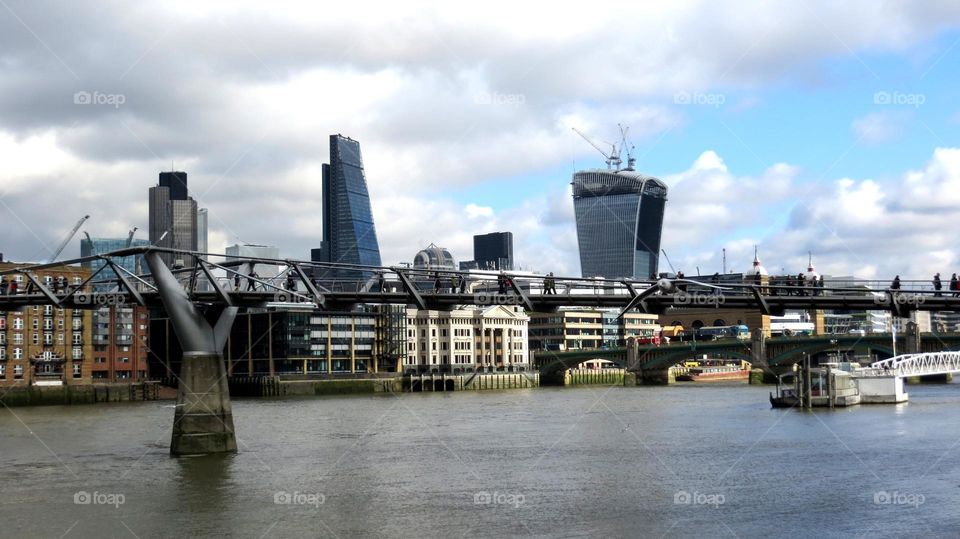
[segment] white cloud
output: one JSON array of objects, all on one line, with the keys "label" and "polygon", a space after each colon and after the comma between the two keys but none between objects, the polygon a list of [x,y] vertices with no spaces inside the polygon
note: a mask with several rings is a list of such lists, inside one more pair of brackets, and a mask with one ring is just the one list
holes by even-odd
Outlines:
[{"label": "white cloud", "polygon": [[872,112],[853,121],[851,127],[852,132],[857,140],[869,144],[876,144],[893,141],[900,137],[904,131],[909,118],[908,114],[903,112],[883,111],[879,112]]}]

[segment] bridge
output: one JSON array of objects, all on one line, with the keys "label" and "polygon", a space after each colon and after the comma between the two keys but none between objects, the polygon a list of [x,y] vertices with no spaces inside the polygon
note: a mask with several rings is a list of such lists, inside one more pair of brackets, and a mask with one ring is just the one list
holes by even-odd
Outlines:
[{"label": "bridge", "polygon": [[[296,306],[311,309],[346,309],[359,304],[402,304],[424,309],[449,310],[462,305],[518,305],[532,312],[550,312],[562,307],[614,307],[623,312],[634,310],[661,314],[672,308],[708,306],[759,310],[765,314],[781,314],[789,309],[889,310],[897,316],[906,316],[913,310],[960,310],[960,300],[917,287],[903,290],[871,290],[862,283],[843,282],[841,287],[777,286],[765,283],[710,283],[707,278],[651,280],[555,277],[557,288],[544,286],[544,278],[512,272],[471,272],[341,264],[227,255],[151,247],[135,247],[55,263],[20,265],[0,271],[0,279],[26,280],[25,287],[5,288],[0,296],[0,311],[14,311],[27,306],[48,305],[72,309],[97,309],[104,305],[122,303],[156,307],[165,310],[184,352],[170,452],[175,455],[236,451],[236,442],[222,350],[238,310],[245,307]],[[622,364],[645,373],[663,372],[674,358],[693,352],[707,353],[723,351],[735,357],[755,357],[756,345],[699,343],[640,350],[609,351]],[[82,282],[68,286],[38,279],[37,271],[68,265],[96,262],[103,265]],[[138,274],[125,269],[117,259],[142,255],[150,273]],[[275,277],[260,278],[253,271],[261,263],[282,269]],[[163,259],[190,261],[182,267],[168,268]],[[559,360],[560,366],[570,363],[576,355]],[[352,278],[327,277],[346,273]]]},{"label": "bridge", "polygon": [[[776,373],[788,371],[804,357],[833,352],[892,357],[894,353],[892,333],[879,333],[862,336],[846,334],[766,338],[756,331],[752,339],[744,341],[733,339],[697,342],[690,341],[657,346],[653,345],[634,344],[632,351],[629,346],[603,349],[560,352],[546,351],[535,353],[533,363],[540,370],[542,381],[562,380],[562,372],[591,359],[602,359],[637,373],[648,383],[666,383],[668,369],[685,360],[704,355],[711,358],[743,360]],[[921,353],[960,350],[960,333],[936,334],[916,334],[897,334],[897,350]]]},{"label": "bridge", "polygon": [[873,372],[878,375],[891,375],[902,378],[906,377],[940,375],[960,373],[960,351],[947,351],[931,353],[909,354],[899,356],[876,362],[870,365]]}]

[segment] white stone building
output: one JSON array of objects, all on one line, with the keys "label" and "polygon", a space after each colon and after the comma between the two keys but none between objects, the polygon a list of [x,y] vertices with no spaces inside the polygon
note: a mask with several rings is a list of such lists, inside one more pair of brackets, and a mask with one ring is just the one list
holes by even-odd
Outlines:
[{"label": "white stone building", "polygon": [[529,318],[521,307],[497,305],[484,308],[475,307],[444,311],[407,309],[407,354],[404,360],[403,372],[409,374],[428,373],[517,372],[530,370],[528,347],[528,328]]}]

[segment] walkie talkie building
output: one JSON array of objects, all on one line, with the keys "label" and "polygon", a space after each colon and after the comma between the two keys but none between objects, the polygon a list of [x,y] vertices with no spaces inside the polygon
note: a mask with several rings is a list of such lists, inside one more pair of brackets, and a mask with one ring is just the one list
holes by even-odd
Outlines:
[{"label": "walkie talkie building", "polygon": [[661,180],[629,170],[590,170],[575,173],[573,177],[573,195],[582,277],[622,278],[627,277],[644,279],[657,277],[660,245],[668,187]]}]

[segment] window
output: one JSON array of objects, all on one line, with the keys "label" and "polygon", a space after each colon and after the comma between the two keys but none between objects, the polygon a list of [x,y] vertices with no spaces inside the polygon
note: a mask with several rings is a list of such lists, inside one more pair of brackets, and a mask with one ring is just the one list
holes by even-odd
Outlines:
[{"label": "window", "polygon": [[80,347],[73,347],[72,354],[72,359],[76,360],[81,359],[82,359],[82,348]]},{"label": "window", "polygon": [[73,377],[76,378],[80,378],[81,376],[81,364],[79,363],[74,363],[73,366]]},{"label": "window", "polygon": [[18,345],[22,345],[23,343],[23,337],[22,333],[15,333],[13,336],[13,344]]},{"label": "window", "polygon": [[0,378],[5,378],[6,374],[6,367],[4,364],[0,364]]},{"label": "window", "polygon": [[39,334],[35,332],[32,335],[32,344],[34,345],[38,345],[39,343]]},{"label": "window", "polygon": [[0,360],[5,360],[6,358],[6,352],[5,348],[0,348]]},{"label": "window", "polygon": [[22,359],[23,356],[21,348],[14,348],[13,351],[13,359],[17,360]]},{"label": "window", "polygon": [[22,330],[23,328],[23,319],[21,318],[15,318],[13,322],[13,329],[16,330]]},{"label": "window", "polygon": [[72,343],[75,344],[81,344],[82,340],[81,339],[81,333],[77,332],[73,332],[73,338]]},{"label": "window", "polygon": [[121,357],[120,359],[120,363],[129,363],[129,357]]},{"label": "window", "polygon": [[20,379],[18,378],[22,378],[23,374],[23,366],[21,365],[15,365],[14,368],[14,377]]}]

